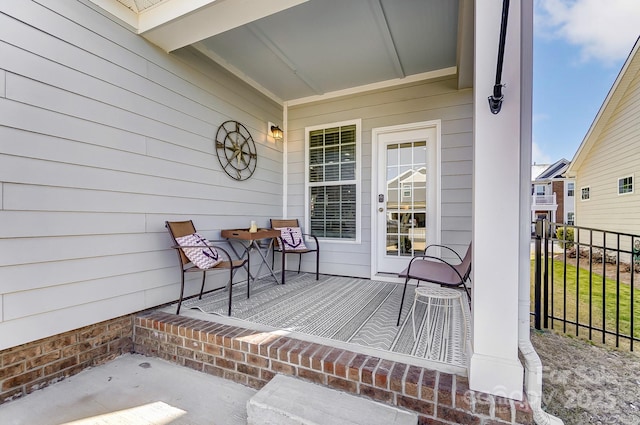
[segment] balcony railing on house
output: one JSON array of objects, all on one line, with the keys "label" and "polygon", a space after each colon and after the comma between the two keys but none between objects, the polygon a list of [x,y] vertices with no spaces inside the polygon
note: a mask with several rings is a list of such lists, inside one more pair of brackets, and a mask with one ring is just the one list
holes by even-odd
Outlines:
[{"label": "balcony railing on house", "polygon": [[536,329],[549,328],[585,337],[590,340],[620,347],[621,341],[633,351],[635,342],[640,341],[640,288],[638,277],[640,270],[640,236],[603,230],[553,223],[546,220],[538,220],[535,225],[534,288],[534,324]]},{"label": "balcony railing on house", "polygon": [[554,193],[550,195],[533,195],[532,198],[532,205],[554,205],[557,203],[556,200],[556,193]]}]

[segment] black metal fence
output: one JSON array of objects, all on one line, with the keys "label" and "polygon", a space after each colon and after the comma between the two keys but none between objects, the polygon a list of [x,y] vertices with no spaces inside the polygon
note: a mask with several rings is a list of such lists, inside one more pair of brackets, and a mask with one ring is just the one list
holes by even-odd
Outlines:
[{"label": "black metal fence", "polygon": [[633,351],[635,342],[640,340],[640,236],[609,231],[555,223],[540,219],[536,222],[533,239],[535,248],[533,268],[534,325],[536,329],[549,328],[585,337],[590,340],[621,347],[621,341]]}]

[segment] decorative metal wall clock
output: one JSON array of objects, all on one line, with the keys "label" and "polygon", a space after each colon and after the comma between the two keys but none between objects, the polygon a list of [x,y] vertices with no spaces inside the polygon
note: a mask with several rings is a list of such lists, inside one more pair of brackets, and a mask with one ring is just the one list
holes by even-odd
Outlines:
[{"label": "decorative metal wall clock", "polygon": [[245,180],[251,177],[256,168],[257,158],[257,153],[254,141],[248,130],[239,122],[230,120],[223,123],[218,129],[215,142],[218,159],[224,171],[231,177],[237,180]]}]

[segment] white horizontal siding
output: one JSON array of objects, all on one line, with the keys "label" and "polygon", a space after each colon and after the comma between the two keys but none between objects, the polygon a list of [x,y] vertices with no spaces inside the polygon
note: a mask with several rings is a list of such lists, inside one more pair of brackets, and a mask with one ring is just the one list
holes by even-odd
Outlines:
[{"label": "white horizontal siding", "polygon": [[[456,78],[446,78],[438,80],[417,83],[292,107],[288,109],[288,195],[287,200],[288,216],[304,220],[304,184],[305,176],[304,127],[357,119],[362,119],[361,193],[362,207],[361,215],[362,239],[360,244],[322,242],[321,271],[354,276],[369,277],[371,273],[371,213],[372,151],[371,140],[373,128],[433,120],[441,120],[442,126],[441,177],[442,189],[442,242],[464,252],[471,237],[471,214],[472,154],[472,94],[470,90],[459,91],[455,88]],[[303,259],[304,270],[312,270],[314,265],[310,259]]]},{"label": "white horizontal siding", "polygon": [[[170,302],[178,297],[180,277],[177,259],[164,224],[167,220],[193,219],[200,233],[217,240],[221,229],[247,227],[252,219],[266,227],[269,218],[282,215],[282,144],[266,140],[267,122],[282,122],[282,108],[189,48],[168,55],[97,11],[86,1],[27,0],[0,4],[0,224],[0,349]],[[220,167],[213,144],[218,126],[227,119],[241,121],[251,133],[258,151],[258,166],[251,180],[240,182],[231,179]],[[227,274],[217,273],[208,278],[208,288],[225,285]],[[197,291],[199,276],[189,276],[188,295]]]},{"label": "white horizontal siding", "polygon": [[[577,171],[576,186],[576,224],[587,227],[640,235],[640,162],[640,73],[637,72],[598,139]],[[632,194],[618,195],[618,179],[630,175],[634,176],[634,190]],[[590,186],[590,200],[582,202],[580,188]]]}]

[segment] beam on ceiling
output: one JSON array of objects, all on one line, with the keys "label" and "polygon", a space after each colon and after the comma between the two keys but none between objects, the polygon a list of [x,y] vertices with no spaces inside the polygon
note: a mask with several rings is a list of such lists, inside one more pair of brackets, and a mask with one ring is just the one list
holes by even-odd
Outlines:
[{"label": "beam on ceiling", "polygon": [[199,42],[192,45],[192,47],[219,65],[249,85],[275,102],[281,105],[284,105],[284,100],[270,91],[247,75],[239,69],[211,50],[207,48],[204,43]]},{"label": "beam on ceiling", "polygon": [[395,72],[397,78],[404,78],[406,75],[403,68],[390,30],[388,24],[385,13],[380,0],[370,0],[370,4],[376,24],[384,41],[387,52],[394,68]]},{"label": "beam on ceiling", "polygon": [[458,23],[457,48],[458,89],[464,89],[473,87],[474,53],[474,0],[459,0]]},{"label": "beam on ceiling", "polygon": [[307,74],[305,74],[268,36],[255,25],[250,24],[246,26],[252,33],[256,37],[277,57],[309,88],[318,95],[324,93]]},{"label": "beam on ceiling", "polygon": [[[207,4],[192,12],[185,14],[163,23],[155,22],[154,26],[142,32],[143,37],[168,52],[200,41],[226,31],[262,18],[308,1],[309,0],[216,0],[189,0],[195,2],[203,2]],[[184,0],[172,0],[167,5],[181,2]],[[163,19],[168,19],[168,15]]]}]

